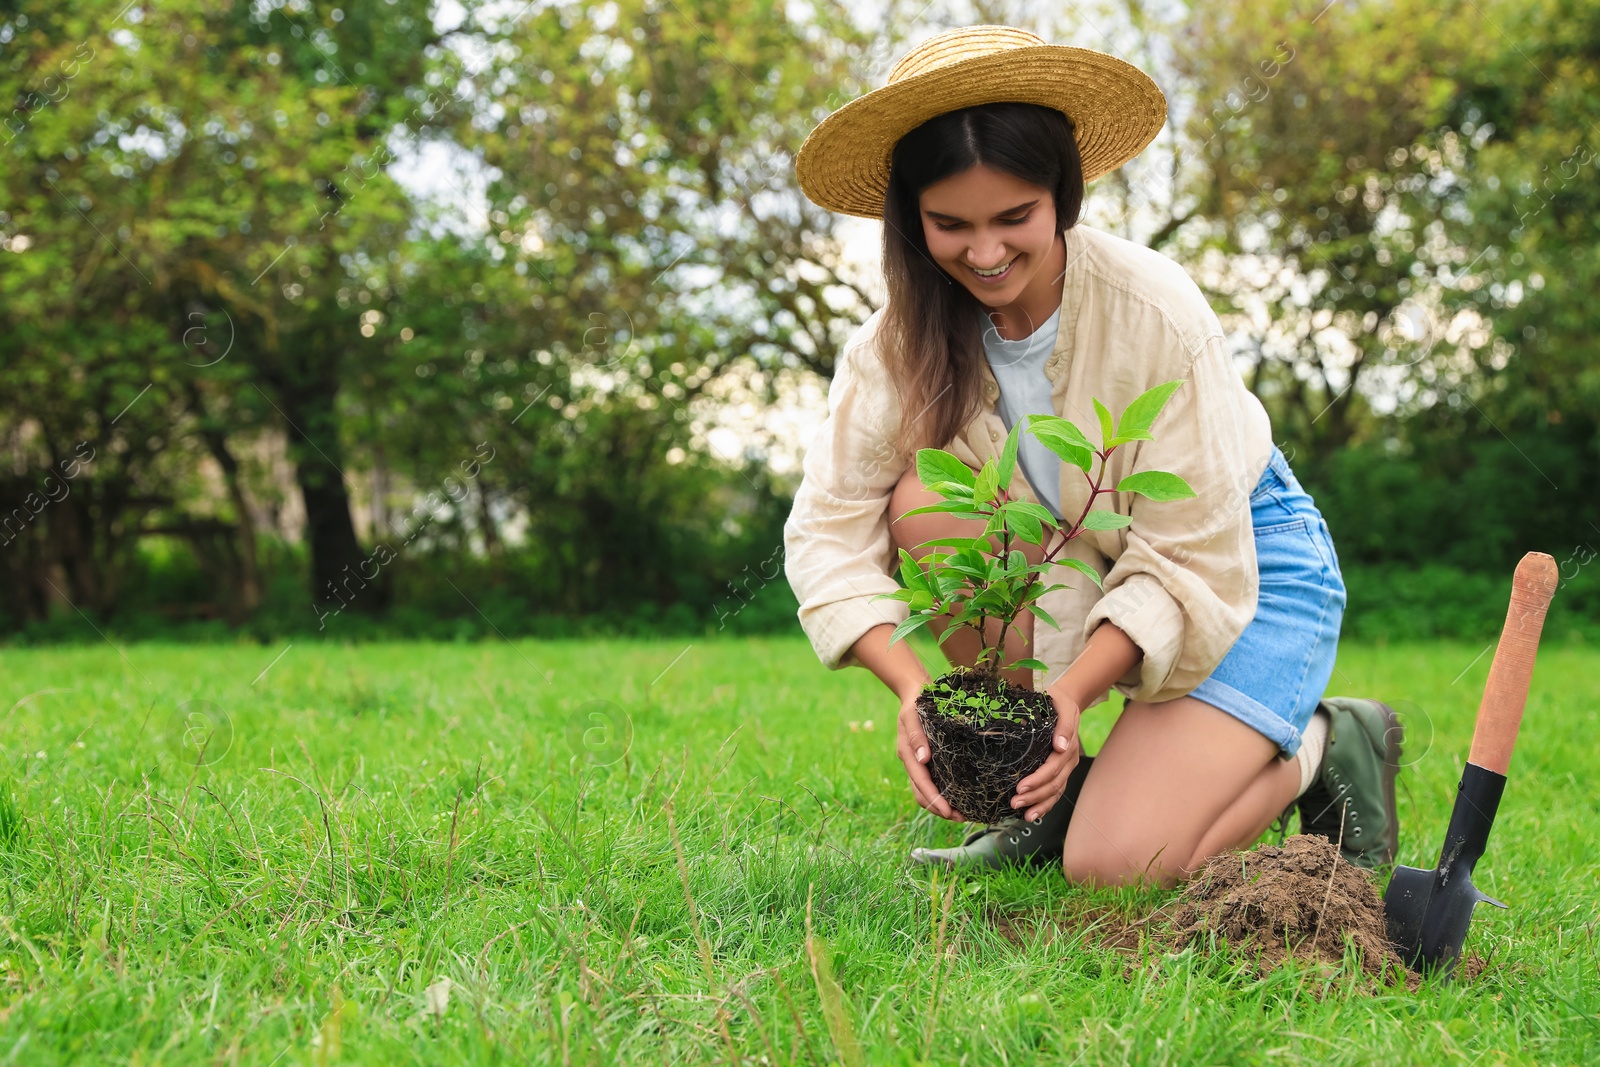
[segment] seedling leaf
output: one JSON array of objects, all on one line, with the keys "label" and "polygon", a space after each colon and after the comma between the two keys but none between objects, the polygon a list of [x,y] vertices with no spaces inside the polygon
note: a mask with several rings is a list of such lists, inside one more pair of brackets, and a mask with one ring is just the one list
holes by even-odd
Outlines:
[{"label": "seedling leaf", "polygon": [[1019,449],[1022,421],[1020,420],[1010,428],[1001,455],[997,470],[998,484],[1002,487],[1009,488],[1016,465]]},{"label": "seedling leaf", "polygon": [[927,513],[948,513],[974,515],[979,514],[978,508],[970,501],[960,500],[947,500],[906,511],[901,517]]},{"label": "seedling leaf", "polygon": [[1169,501],[1193,497],[1197,495],[1184,479],[1172,473],[1154,470],[1137,472],[1122,479],[1116,486],[1118,492],[1128,491],[1135,492],[1157,501]]},{"label": "seedling leaf", "polygon": [[986,461],[976,478],[973,494],[975,501],[990,501],[996,496],[999,483],[997,464],[995,460],[991,459]]},{"label": "seedling leaf", "polygon": [[934,616],[925,614],[913,614],[897,625],[891,634],[888,644],[892,644],[930,622]]},{"label": "seedling leaf", "polygon": [[920,566],[907,550],[900,548],[899,553],[901,558],[900,577],[905,587],[910,590],[927,589],[927,581]]},{"label": "seedling leaf", "polygon": [[938,449],[924,448],[917,451],[916,460],[918,475],[924,487],[929,488],[940,482],[952,482],[970,488],[975,484],[976,477],[972,469],[952,454]]},{"label": "seedling leaf", "polygon": [[1183,379],[1164,382],[1137,396],[1124,411],[1118,425],[1115,439],[1117,443],[1125,443],[1132,440],[1154,440],[1148,431],[1173,392],[1183,384]]},{"label": "seedling leaf", "polygon": [[1043,536],[1042,524],[1033,515],[1022,512],[1015,512],[1008,515],[1008,521],[1011,527],[1018,537],[1024,541],[1037,545],[1041,544]]},{"label": "seedling leaf", "polygon": [[1076,426],[1069,421],[1057,416],[1032,414],[1027,417],[1029,429],[1037,439],[1058,456],[1085,471],[1089,471],[1095,452],[1094,447]]},{"label": "seedling leaf", "polygon": [[924,487],[930,491],[948,497],[958,497],[968,499],[973,497],[973,487],[950,481],[940,481]]},{"label": "seedling leaf", "polygon": [[1108,445],[1116,435],[1112,415],[1102,402],[1097,398],[1091,398],[1093,406],[1099,421],[1103,444]]},{"label": "seedling leaf", "polygon": [[919,549],[935,547],[972,548],[973,538],[950,537],[948,538],[937,538],[922,543],[915,547]]},{"label": "seedling leaf", "polygon": [[1131,517],[1107,510],[1092,510],[1084,517],[1083,528],[1088,530],[1105,531],[1119,529],[1130,525],[1132,521]]},{"label": "seedling leaf", "polygon": [[1032,501],[1024,500],[1013,500],[1002,506],[1002,510],[1011,513],[1022,513],[1030,515],[1040,522],[1059,525],[1059,521],[1043,506]]},{"label": "seedling leaf", "polygon": [[1074,558],[1066,558],[1053,561],[1056,565],[1073,568],[1089,577],[1098,587],[1103,588],[1103,581],[1100,575],[1092,566],[1081,560]]},{"label": "seedling leaf", "polygon": [[1036,602],[1028,608],[1034,615],[1048,623],[1051,627],[1060,630],[1060,626],[1049,613]]}]

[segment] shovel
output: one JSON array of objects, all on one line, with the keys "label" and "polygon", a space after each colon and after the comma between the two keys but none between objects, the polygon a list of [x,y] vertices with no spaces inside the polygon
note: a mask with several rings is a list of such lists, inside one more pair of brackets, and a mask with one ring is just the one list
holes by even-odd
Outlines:
[{"label": "shovel", "polygon": [[1506,780],[1509,763],[1525,705],[1544,618],[1559,578],[1558,566],[1549,554],[1529,551],[1516,567],[1508,612],[1479,708],[1472,742],[1437,867],[1431,871],[1397,865],[1384,894],[1387,933],[1402,958],[1413,971],[1442,969],[1446,976],[1453,976],[1476,903],[1483,901],[1505,909],[1506,905],[1477,890],[1472,881],[1473,866],[1482,857]]}]

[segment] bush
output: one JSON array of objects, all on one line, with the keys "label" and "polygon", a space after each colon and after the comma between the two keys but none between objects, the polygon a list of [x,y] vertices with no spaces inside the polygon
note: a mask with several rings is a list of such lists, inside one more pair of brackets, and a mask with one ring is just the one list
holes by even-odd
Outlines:
[{"label": "bush", "polygon": [[[1439,638],[1491,641],[1497,639],[1505,622],[1511,587],[1511,569],[1483,574],[1443,564],[1406,565],[1341,564],[1349,596],[1342,628],[1342,638],[1378,642]],[[1562,572],[1572,580],[1564,581],[1552,600],[1543,631],[1544,639],[1600,641],[1600,558],[1583,569],[1570,562]]]}]

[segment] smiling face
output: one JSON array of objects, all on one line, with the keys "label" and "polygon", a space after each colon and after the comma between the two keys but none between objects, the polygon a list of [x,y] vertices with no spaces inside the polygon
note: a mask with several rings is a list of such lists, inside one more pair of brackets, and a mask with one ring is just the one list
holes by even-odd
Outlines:
[{"label": "smiling face", "polygon": [[934,261],[989,309],[991,321],[1008,340],[1027,336],[1060,307],[1065,255],[1064,243],[1056,227],[1056,211],[1050,190],[979,164],[926,187],[918,200],[926,242]]}]

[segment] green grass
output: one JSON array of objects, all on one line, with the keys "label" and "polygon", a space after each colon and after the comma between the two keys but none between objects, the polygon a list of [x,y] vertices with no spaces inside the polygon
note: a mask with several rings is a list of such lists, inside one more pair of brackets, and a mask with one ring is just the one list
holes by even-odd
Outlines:
[{"label": "green grass", "polygon": [[[803,641],[785,638],[706,642],[295,645],[262,675],[281,648],[132,645],[0,652],[0,1063],[870,1063],[1597,1062],[1600,1046],[1596,943],[1600,655],[1576,646],[1546,646],[1480,884],[1512,910],[1481,909],[1467,946],[1497,963],[1479,983],[1373,996],[1355,991],[1350,969],[1331,978],[1291,967],[1260,981],[1227,952],[1122,957],[1068,924],[1019,946],[1004,936],[999,917],[1067,913],[1087,903],[1148,911],[1165,893],[1070,888],[1058,874],[963,877],[942,885],[902,862],[909,846],[957,841],[962,829],[917,810],[893,751],[894,701],[865,670],[824,671]],[[1332,692],[1385,697],[1411,713],[1412,765],[1402,777],[1402,863],[1434,862],[1490,659],[1477,645],[1345,646]],[[225,727],[198,768],[186,746],[207,723],[178,711],[185,701],[208,701]],[[1109,728],[1110,704],[1085,716],[1091,752]],[[618,730],[586,716],[607,709]]]}]

